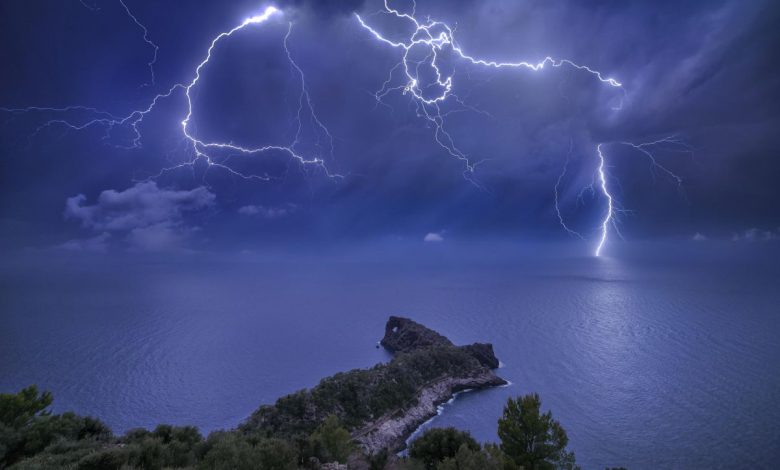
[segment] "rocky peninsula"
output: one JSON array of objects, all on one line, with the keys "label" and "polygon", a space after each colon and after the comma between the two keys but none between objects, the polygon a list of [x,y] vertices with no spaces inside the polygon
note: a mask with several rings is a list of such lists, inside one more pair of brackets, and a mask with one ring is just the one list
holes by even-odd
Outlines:
[{"label": "rocky peninsula", "polygon": [[457,347],[448,338],[408,318],[391,316],[386,324],[384,336],[379,343],[394,355],[391,361],[366,369],[358,369],[325,378],[317,386],[281,398],[273,405],[262,406],[238,428],[245,433],[281,437],[295,441],[309,435],[329,416],[335,415],[366,454],[371,455],[384,451],[395,452],[404,448],[407,438],[422,424],[437,414],[437,406],[448,401],[459,391],[499,386],[508,383],[492,371],[500,365],[491,344],[479,343]]},{"label": "rocky peninsula", "polygon": [[[152,430],[137,428],[117,436],[99,419],[70,413],[51,414],[52,394],[33,385],[15,394],[0,394],[0,469],[28,470],[70,468],[84,470],[162,469],[251,470],[258,468],[273,470],[376,469],[397,470],[404,461],[394,454],[404,448],[412,433],[437,413],[437,406],[449,400],[459,391],[503,385],[505,381],[493,372],[499,363],[490,344],[477,343],[458,347],[444,336],[407,318],[390,317],[380,344],[393,354],[391,361],[366,369],[357,369],[324,378],[315,386],[280,398],[272,405],[262,406],[236,429],[212,432],[206,438],[193,426],[158,425]],[[482,448],[466,433],[451,429],[425,435],[412,443],[410,453],[420,453],[416,446],[439,449],[438,439],[442,439],[470,463],[468,469],[501,469],[506,458],[495,446]]]}]

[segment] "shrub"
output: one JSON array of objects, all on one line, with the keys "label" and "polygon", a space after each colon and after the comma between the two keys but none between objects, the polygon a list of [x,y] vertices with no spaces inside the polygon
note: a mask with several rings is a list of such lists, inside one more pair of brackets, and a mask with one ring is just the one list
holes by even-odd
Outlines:
[{"label": "shrub", "polygon": [[323,462],[331,462],[336,461],[340,463],[345,463],[354,448],[350,433],[340,425],[338,418],[334,415],[330,415],[317,429],[312,435],[310,439],[315,456]]},{"label": "shrub", "polygon": [[435,469],[437,464],[448,458],[454,457],[462,446],[469,450],[475,452],[480,451],[480,445],[468,432],[460,431],[454,428],[448,428],[439,428],[429,429],[418,438],[411,443],[409,450],[409,456],[424,463],[425,467],[429,469]]},{"label": "shrub", "polygon": [[199,469],[210,470],[251,470],[255,469],[272,470],[295,470],[297,466],[297,455],[287,443],[278,439],[262,439],[255,444],[252,443],[243,436],[234,432],[217,432],[209,436],[206,443],[208,449],[198,466]]},{"label": "shrub", "polygon": [[436,466],[436,470],[502,470],[506,467],[503,454],[497,448],[489,446],[482,450],[476,450],[476,451],[464,444],[458,450],[454,457],[450,457],[446,458]]}]

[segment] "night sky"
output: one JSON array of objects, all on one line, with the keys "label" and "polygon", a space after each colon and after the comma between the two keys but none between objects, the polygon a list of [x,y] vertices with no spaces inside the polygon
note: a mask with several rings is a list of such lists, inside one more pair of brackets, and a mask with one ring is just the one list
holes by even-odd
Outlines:
[{"label": "night sky", "polygon": [[[158,50],[152,84],[149,64],[154,52],[140,27],[114,0],[25,0],[0,3],[0,185],[0,246],[13,250],[24,248],[106,252],[248,250],[283,244],[339,243],[381,239],[444,242],[461,239],[572,240],[591,252],[607,205],[600,193],[581,190],[593,182],[599,144],[603,144],[611,191],[622,206],[620,230],[628,241],[667,239],[770,243],[780,237],[778,131],[780,123],[780,8],[774,0],[638,1],[418,1],[416,17],[442,20],[454,28],[458,44],[470,55],[498,61],[569,59],[621,81],[624,93],[573,67],[488,70],[444,54],[442,61],[458,98],[442,105],[448,131],[459,149],[481,165],[464,178],[464,163],[436,144],[434,130],[408,93],[393,89],[378,103],[375,97],[403,52],[377,40],[356,21],[355,11],[388,37],[403,38],[409,24],[381,12],[382,2],[277,2],[283,13],[262,24],[251,25],[218,43],[192,94],[191,131],[202,139],[246,146],[287,145],[295,139],[301,80],[282,47],[291,20],[288,50],[304,75],[312,108],[333,139],[332,153],[324,130],[304,106],[297,151],[308,158],[322,158],[325,166],[300,164],[281,151],[249,156],[219,154],[220,162],[239,172],[270,177],[270,181],[248,180],[200,160],[171,172],[160,170],[189,162],[196,156],[180,130],[187,108],[181,89],[162,99],[138,126],[142,138],[134,145],[132,127],[95,125],[77,131],[51,119],[78,125],[105,115],[86,110],[21,112],[19,108],[86,106],[120,117],[148,107],[154,97],[177,83],[190,83],[213,38],[263,10],[269,4],[255,1],[125,1]],[[619,142],[643,143],[671,136],[683,144],[654,147],[656,162],[682,178],[681,186],[640,152]],[[558,181],[561,215],[586,241],[570,237],[559,224],[553,201]],[[421,56],[420,76],[430,78],[430,69]],[[399,1],[391,4],[406,12],[412,4]],[[399,69],[389,87],[402,86]]]}]

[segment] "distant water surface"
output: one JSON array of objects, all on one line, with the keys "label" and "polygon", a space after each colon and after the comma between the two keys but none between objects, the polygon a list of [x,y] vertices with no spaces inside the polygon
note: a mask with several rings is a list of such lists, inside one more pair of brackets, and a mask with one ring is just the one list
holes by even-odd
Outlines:
[{"label": "distant water surface", "polygon": [[56,411],[71,410],[100,417],[117,431],[160,423],[195,424],[205,431],[235,426],[260,404],[273,402],[278,396],[312,385],[326,375],[387,360],[388,355],[377,347],[388,314],[407,315],[445,334],[458,344],[480,341],[492,342],[504,366],[499,372],[512,386],[461,395],[428,426],[451,425],[471,431],[479,440],[496,440],[496,422],[507,397],[535,391],[568,431],[571,446],[584,469],[624,466],[633,469],[775,468],[780,457],[780,275],[776,252],[743,251],[725,255],[720,247],[666,249],[658,246],[605,258],[553,257],[496,247],[474,247],[467,257],[453,247],[426,247],[413,250],[362,251],[344,255],[255,256],[119,259],[26,255],[7,262],[0,273],[0,392],[10,392],[32,383],[54,392]]}]

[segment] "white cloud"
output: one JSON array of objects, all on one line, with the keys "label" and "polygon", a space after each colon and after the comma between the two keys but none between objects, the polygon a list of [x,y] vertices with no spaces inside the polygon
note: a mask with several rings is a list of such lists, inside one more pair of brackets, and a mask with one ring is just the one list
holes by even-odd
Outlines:
[{"label": "white cloud", "polygon": [[746,230],[742,233],[735,233],[732,237],[732,241],[759,242],[771,241],[780,239],[780,228],[775,232],[774,232],[753,227]]},{"label": "white cloud", "polygon": [[423,240],[426,242],[441,242],[445,239],[441,233],[431,232],[427,234],[426,234]]},{"label": "white cloud", "polygon": [[[173,248],[182,243],[195,229],[186,225],[184,218],[185,213],[194,212],[213,206],[216,196],[203,186],[190,190],[171,190],[158,188],[155,182],[142,182],[123,191],[107,190],[100,193],[95,204],[88,205],[86,196],[80,194],[66,200],[65,217],[80,221],[83,227],[100,232],[127,233],[125,240],[135,249],[156,251]],[[65,244],[73,248],[78,246],[79,240],[73,240]],[[108,235],[101,242],[108,243]],[[94,243],[98,243],[97,236]]]},{"label": "white cloud", "polygon": [[708,237],[699,232],[697,232],[693,235],[692,240],[694,241],[701,242],[699,241],[704,241],[708,240]]},{"label": "white cloud", "polygon": [[238,209],[239,214],[250,216],[259,216],[268,219],[273,219],[283,217],[289,215],[297,209],[296,204],[288,203],[280,206],[269,207],[258,205],[246,205]]},{"label": "white cloud", "polygon": [[81,239],[76,239],[70,240],[56,247],[62,249],[69,251],[77,251],[102,253],[108,251],[108,243],[110,236],[108,232],[104,232],[91,238]]}]

